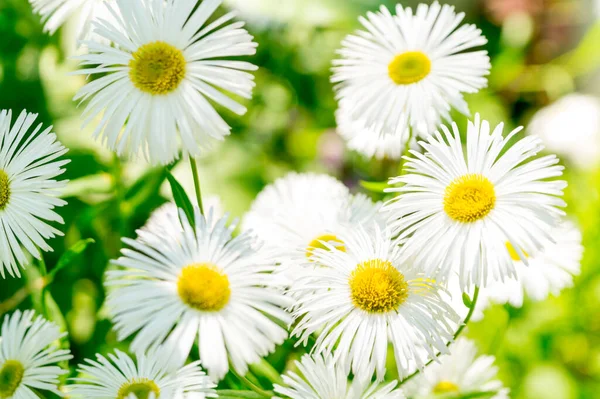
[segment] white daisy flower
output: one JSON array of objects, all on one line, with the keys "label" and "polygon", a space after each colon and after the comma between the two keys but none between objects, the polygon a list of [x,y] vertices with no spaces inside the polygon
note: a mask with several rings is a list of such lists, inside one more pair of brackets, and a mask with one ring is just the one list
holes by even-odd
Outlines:
[{"label": "white daisy flower", "polygon": [[437,352],[447,353],[447,343],[452,340],[458,316],[440,297],[441,287],[409,263],[400,261],[403,250],[377,225],[371,231],[359,227],[345,232],[341,235],[345,248],[344,252],[325,242],[328,250],[316,249],[313,258],[318,265],[290,287],[291,295],[298,299],[293,315],[297,324],[292,332],[292,336],[298,336],[304,343],[312,333],[319,333],[314,347],[314,353],[331,354],[334,349],[334,361],[344,365],[346,372],[351,367],[355,375],[369,378],[375,370],[379,380],[384,376],[389,343],[393,348],[398,371],[401,378],[407,375],[413,365],[421,369],[429,359],[435,358]]},{"label": "white daisy flower", "polygon": [[0,397],[4,399],[23,399],[38,398],[37,391],[48,391],[60,396],[64,396],[58,389],[59,377],[68,372],[55,364],[72,358],[69,351],[60,349],[54,345],[59,340],[67,334],[61,333],[59,327],[39,316],[34,319],[34,312],[30,310],[22,313],[18,310],[11,315],[5,316],[0,337]]},{"label": "white daisy flower", "polygon": [[527,130],[529,134],[539,136],[549,150],[566,157],[576,165],[583,168],[594,168],[600,164],[600,98],[595,96],[580,94],[571,94],[540,110],[535,114],[529,125]]},{"label": "white daisy flower", "polygon": [[450,397],[447,395],[465,395],[486,392],[492,396],[484,396],[491,399],[509,399],[509,390],[503,386],[502,382],[496,379],[498,368],[494,365],[495,357],[487,355],[478,356],[475,344],[470,340],[460,337],[450,348],[451,354],[440,356],[439,362],[435,362],[428,366],[421,374],[416,376],[414,380],[407,382],[403,387],[407,395],[413,399],[421,399],[437,397]]},{"label": "white daisy flower", "polygon": [[[142,352],[164,342],[167,347],[172,348],[175,358],[186,359],[197,336],[200,359],[212,378],[221,379],[229,371],[229,361],[239,373],[246,374],[248,364],[256,362],[271,352],[287,338],[287,331],[277,323],[290,324],[290,316],[283,310],[292,304],[281,292],[283,282],[271,273],[275,264],[268,255],[260,251],[255,238],[246,231],[232,238],[235,225],[226,227],[227,216],[214,223],[211,209],[204,218],[196,208],[194,232],[182,210],[179,217],[184,222],[181,229],[179,219],[164,220],[174,225],[158,231],[140,230],[138,240],[123,239],[131,247],[122,251],[123,256],[113,263],[126,269],[108,272],[107,285],[111,290],[106,301],[113,318],[120,341],[137,332],[131,344],[132,352]],[[168,230],[174,235],[168,239],[160,234]]]},{"label": "white daisy flower", "polygon": [[[29,0],[35,13],[40,15],[44,23],[44,31],[52,35],[72,16],[77,16],[76,36],[78,40],[94,38],[101,41],[101,38],[92,35],[92,23],[94,19],[104,19],[112,22],[116,21],[109,9],[108,4],[115,4],[115,0]],[[108,44],[111,40],[104,40]]]},{"label": "white daisy flower", "polygon": [[350,383],[346,372],[340,364],[335,362],[331,356],[314,356],[304,355],[300,362],[296,361],[295,364],[300,374],[290,371],[282,377],[286,386],[274,385],[274,392],[283,397],[293,399],[406,399],[400,389],[395,389],[397,385],[396,381],[389,382],[384,384],[376,383],[371,384],[355,379]]},{"label": "white daisy flower", "polygon": [[369,127],[380,123],[386,131],[411,127],[419,133],[429,133],[442,117],[448,120],[451,106],[465,114],[470,113],[462,94],[476,92],[488,84],[485,75],[489,74],[490,62],[486,51],[464,51],[487,43],[486,39],[474,25],[459,25],[464,17],[464,13],[455,14],[453,6],[443,5],[435,2],[431,5],[420,4],[413,15],[412,8],[405,8],[398,4],[394,16],[383,5],[377,13],[368,13],[366,18],[360,17],[360,23],[366,28],[346,37],[339,52],[341,58],[334,61],[334,74],[331,82],[336,83],[337,98],[346,103],[353,118],[362,120]]},{"label": "white daisy flower", "polygon": [[389,217],[390,228],[404,241],[404,255],[435,278],[445,282],[453,271],[459,274],[461,287],[465,289],[473,285],[483,286],[516,275],[515,265],[505,244],[509,241],[517,250],[518,256],[527,263],[524,253],[534,254],[550,236],[551,229],[565,212],[557,208],[566,205],[560,197],[567,182],[551,179],[562,175],[563,168],[554,154],[531,160],[544,148],[539,137],[525,137],[506,149],[508,143],[522,128],[516,129],[506,136],[502,136],[503,124],[499,124],[492,132],[488,121],[482,121],[477,114],[474,123],[469,121],[466,137],[466,154],[463,149],[458,128],[453,122],[452,131],[442,125],[443,136],[439,131],[420,144],[426,151],[425,155],[412,151],[413,157],[406,161],[407,174],[391,179],[390,184],[404,184],[386,190],[401,194],[383,206]]},{"label": "white daisy flower", "polygon": [[573,286],[573,276],[580,273],[583,250],[581,232],[570,222],[565,222],[552,231],[552,241],[547,241],[541,251],[530,257],[526,252],[527,265],[522,261],[510,243],[506,243],[508,251],[515,264],[517,277],[500,282],[484,290],[485,297],[491,302],[501,304],[508,303],[515,307],[521,307],[525,296],[535,301],[546,299],[550,295],[558,295],[562,289]]},{"label": "white daisy flower", "polygon": [[308,262],[315,248],[325,248],[325,242],[343,249],[344,245],[339,236],[343,231],[362,225],[371,225],[376,221],[384,222],[378,214],[381,203],[374,203],[363,194],[351,195],[349,189],[336,179],[327,175],[309,173],[303,174],[291,173],[266,187],[257,197],[250,210],[244,218],[244,228],[253,230],[266,245],[278,253],[278,259],[282,267],[278,270],[284,272],[287,277],[293,280],[299,277],[302,265]]},{"label": "white daisy flower", "polygon": [[254,84],[252,75],[246,71],[256,70],[253,64],[221,58],[255,54],[256,44],[240,22],[222,26],[234,17],[234,13],[229,13],[204,26],[222,0],[203,0],[196,9],[197,0],[156,0],[142,1],[116,0],[118,11],[114,13],[117,23],[101,20],[95,22],[95,33],[115,43],[116,47],[93,41],[85,41],[90,53],[80,56],[83,65],[98,65],[76,72],[85,75],[101,74],[105,75],[85,85],[77,94],[75,100],[90,100],[83,113],[85,126],[99,115],[104,115],[93,133],[119,154],[137,155],[141,153],[153,164],[168,164],[178,157],[179,151],[196,158],[230,133],[230,128],[215,109],[210,100],[240,115],[246,113],[246,108],[222,92],[226,91],[241,97],[250,98]]},{"label": "white daisy flower", "polygon": [[68,151],[57,139],[50,126],[41,132],[42,124],[29,131],[38,115],[22,111],[11,127],[12,112],[4,110],[0,112],[0,273],[4,279],[6,270],[12,276],[20,277],[20,267],[24,267],[29,262],[27,253],[40,260],[41,255],[38,248],[44,251],[53,251],[45,241],[63,233],[50,225],[54,222],[64,223],[63,219],[53,209],[62,206],[67,203],[57,197],[68,182],[55,180],[64,172],[63,167],[69,160],[56,160]]},{"label": "white daisy flower", "polygon": [[85,363],[79,366],[80,377],[72,379],[77,383],[70,386],[70,395],[75,398],[96,398],[100,399],[111,398],[123,399],[133,397],[137,399],[162,398],[171,399],[177,396],[182,399],[217,397],[215,386],[206,375],[200,366],[200,361],[196,361],[181,367],[174,367],[164,359],[169,357],[161,352],[162,349],[145,354],[136,354],[137,362],[123,352],[116,350],[114,354],[109,354],[107,358],[99,354],[96,355],[96,361],[88,359]]},{"label": "white daisy flower", "polygon": [[368,158],[387,159],[397,160],[400,159],[405,148],[406,142],[409,138],[409,132],[404,126],[400,132],[393,132],[387,131],[383,128],[381,122],[369,127],[363,119],[356,119],[351,116],[349,112],[342,107],[336,111],[337,130],[340,135],[346,140],[348,148],[357,152]]}]

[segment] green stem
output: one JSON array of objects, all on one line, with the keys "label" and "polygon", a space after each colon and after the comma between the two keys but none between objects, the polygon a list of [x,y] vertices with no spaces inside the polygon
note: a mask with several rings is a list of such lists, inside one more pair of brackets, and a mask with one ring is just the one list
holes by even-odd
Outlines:
[{"label": "green stem", "polygon": [[[466,327],[473,315],[475,310],[477,301],[479,294],[479,288],[480,287],[476,286],[474,292],[469,311],[463,321],[462,325],[458,328],[453,337],[454,338],[445,345],[448,347],[456,340]],[[419,369],[401,381],[399,385],[402,385],[414,377],[419,374],[422,369]],[[436,358],[440,356],[443,353],[438,352],[435,358],[430,360],[426,363],[423,369],[431,364],[434,360]]]},{"label": "green stem", "polygon": [[232,368],[234,367],[230,367],[230,369],[231,373],[247,387],[256,393],[267,398],[271,398],[274,394],[273,392],[264,390],[246,378],[246,377],[239,374]]},{"label": "green stem", "polygon": [[[46,291],[48,284],[45,284],[41,289],[41,295],[40,299],[41,309],[43,315],[47,320],[48,318],[48,314],[46,302]],[[43,255],[43,254],[40,250],[40,258],[39,263],[40,273],[42,278],[46,278],[47,274],[47,268]]]},{"label": "green stem", "polygon": [[190,158],[190,162],[193,178],[194,180],[195,192],[197,199],[198,206],[202,215],[204,215],[203,203],[202,202],[200,183],[197,165],[196,161],[194,158]]}]

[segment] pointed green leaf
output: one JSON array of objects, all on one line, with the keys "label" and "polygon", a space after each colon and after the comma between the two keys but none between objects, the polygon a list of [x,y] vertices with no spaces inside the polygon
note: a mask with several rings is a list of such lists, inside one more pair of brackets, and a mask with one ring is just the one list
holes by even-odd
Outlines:
[{"label": "pointed green leaf", "polygon": [[195,228],[194,211],[193,205],[185,191],[179,182],[175,178],[171,173],[167,173],[167,178],[171,187],[175,203],[176,203],[177,207],[183,210],[192,228]]},{"label": "pointed green leaf", "polygon": [[59,259],[55,267],[50,271],[49,276],[52,278],[61,270],[72,263],[80,254],[84,252],[89,245],[95,242],[95,239],[88,238],[79,241],[69,248]]}]

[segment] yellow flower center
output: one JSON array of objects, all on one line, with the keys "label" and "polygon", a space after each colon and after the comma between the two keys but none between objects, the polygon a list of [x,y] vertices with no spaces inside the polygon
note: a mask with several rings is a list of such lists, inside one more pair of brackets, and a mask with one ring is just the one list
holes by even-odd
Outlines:
[{"label": "yellow flower center", "polygon": [[349,280],[352,301],[355,306],[367,312],[374,313],[383,313],[391,311],[398,308],[401,304],[405,302],[409,294],[409,287],[402,274],[388,261],[377,259],[361,262],[351,273]]},{"label": "yellow flower center", "polygon": [[230,285],[228,277],[217,266],[207,263],[191,264],[183,268],[178,280],[178,293],[183,302],[189,306],[197,310],[211,312],[218,311],[224,308],[229,301],[231,293]]},{"label": "yellow flower center", "polygon": [[4,399],[12,397],[15,392],[21,383],[24,375],[25,370],[23,366],[19,361],[13,360],[6,360],[0,370],[0,398]]},{"label": "yellow flower center", "polygon": [[117,395],[117,399],[126,399],[132,394],[138,399],[148,399],[152,392],[156,398],[160,395],[160,390],[154,381],[146,378],[141,378],[137,379],[134,379],[123,384],[120,388]]},{"label": "yellow flower center", "polygon": [[186,70],[186,62],[182,51],[171,45],[160,41],[156,41],[144,45],[138,48],[132,55],[133,59],[129,63],[129,76],[134,86],[144,92],[154,95],[165,95],[175,90],[179,85],[185,76]]},{"label": "yellow flower center", "polygon": [[345,252],[345,247],[343,241],[336,236],[332,234],[324,234],[317,237],[311,241],[307,247],[306,252],[306,257],[309,258],[314,254],[314,250],[317,249],[329,250],[329,248],[324,245],[323,242],[329,243],[331,245],[335,247],[339,250]]},{"label": "yellow flower center", "polygon": [[459,387],[455,384],[449,381],[440,381],[433,389],[433,393],[435,394],[456,393],[460,391]]},{"label": "yellow flower center", "polygon": [[484,176],[477,174],[468,174],[455,179],[445,188],[444,203],[444,209],[448,216],[454,220],[465,223],[470,223],[481,219],[488,215],[495,205],[496,201],[496,197],[493,184]]},{"label": "yellow flower center", "polygon": [[[511,258],[515,261],[521,261],[521,259],[518,253],[511,243],[510,242],[506,242],[506,247],[508,251]],[[523,250],[521,248],[521,251],[526,258],[528,258],[529,254]]]},{"label": "yellow flower center", "polygon": [[0,169],[0,210],[4,210],[9,202],[11,192],[10,189],[9,178],[5,171]]},{"label": "yellow flower center", "polygon": [[427,55],[419,51],[410,51],[397,55],[388,66],[388,73],[390,78],[398,85],[406,85],[418,82],[426,77],[431,72],[431,62]]}]

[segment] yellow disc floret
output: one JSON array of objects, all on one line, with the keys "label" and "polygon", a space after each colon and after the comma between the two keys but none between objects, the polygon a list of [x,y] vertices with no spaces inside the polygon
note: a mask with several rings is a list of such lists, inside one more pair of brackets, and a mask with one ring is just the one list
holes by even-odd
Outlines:
[{"label": "yellow disc floret", "polygon": [[431,72],[431,62],[427,55],[419,51],[410,51],[398,55],[392,60],[388,66],[388,73],[390,78],[398,85],[406,85],[418,82],[425,78]]},{"label": "yellow disc floret", "polygon": [[[506,242],[506,247],[508,251],[511,258],[515,261],[519,261],[522,259],[521,258],[516,250],[510,242]],[[529,257],[528,253],[523,250],[521,250],[521,251],[526,258]]]},{"label": "yellow disc floret", "polygon": [[311,241],[307,247],[306,252],[306,257],[309,258],[313,255],[315,249],[330,250],[322,243],[329,243],[329,245],[333,246],[339,250],[345,252],[345,247],[343,241],[336,236],[332,234],[324,234],[317,237]]},{"label": "yellow disc floret", "polygon": [[448,216],[454,220],[465,223],[471,223],[481,219],[488,215],[495,205],[496,201],[496,197],[493,184],[484,176],[477,174],[467,174],[452,181],[445,189],[444,202],[444,209]]},{"label": "yellow disc floret", "polygon": [[9,202],[11,192],[10,189],[9,178],[5,171],[0,169],[0,210],[4,210]]},{"label": "yellow disc floret", "polygon": [[155,382],[149,379],[145,378],[138,378],[127,382],[121,386],[118,392],[116,399],[127,399],[132,395],[138,399],[148,399],[150,396],[150,394],[154,394],[154,397],[158,398],[160,394],[160,390]]},{"label": "yellow disc floret", "polygon": [[440,381],[433,389],[433,393],[436,394],[454,393],[458,393],[460,391],[459,387],[455,384],[449,381]]},{"label": "yellow disc floret", "polygon": [[221,310],[226,306],[229,301],[231,293],[230,285],[228,277],[219,268],[212,264],[208,263],[198,263],[189,265],[183,268],[179,277],[177,285],[178,289],[178,293],[183,302],[195,309],[208,312]]},{"label": "yellow disc floret", "polygon": [[132,54],[132,58],[129,63],[129,76],[134,86],[144,92],[154,95],[165,95],[175,90],[180,84],[185,76],[186,70],[186,62],[182,51],[171,45],[160,41],[156,41],[144,45],[140,47]]},{"label": "yellow disc floret", "polygon": [[349,283],[352,301],[355,306],[367,312],[374,313],[384,313],[397,309],[401,304],[405,302],[409,294],[409,287],[404,277],[389,261],[378,259],[373,259],[359,264],[352,272],[349,279]]},{"label": "yellow disc floret", "polygon": [[4,399],[12,397],[15,392],[21,383],[24,375],[25,370],[21,362],[14,360],[5,361],[0,370],[0,398]]}]

